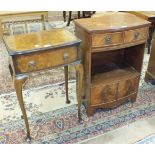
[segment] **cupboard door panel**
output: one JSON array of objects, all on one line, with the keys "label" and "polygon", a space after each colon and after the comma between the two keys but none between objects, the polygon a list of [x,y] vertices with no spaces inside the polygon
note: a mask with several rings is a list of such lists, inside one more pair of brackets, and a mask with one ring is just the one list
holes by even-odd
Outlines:
[{"label": "cupboard door panel", "polygon": [[108,103],[116,100],[117,84],[115,83],[116,84],[106,85],[102,86],[102,85],[96,87],[92,87],[91,90],[91,105],[96,105]]},{"label": "cupboard door panel", "polygon": [[131,94],[136,92],[138,87],[139,77],[135,77],[127,80],[124,80],[119,83],[118,90],[118,99],[125,97]]}]

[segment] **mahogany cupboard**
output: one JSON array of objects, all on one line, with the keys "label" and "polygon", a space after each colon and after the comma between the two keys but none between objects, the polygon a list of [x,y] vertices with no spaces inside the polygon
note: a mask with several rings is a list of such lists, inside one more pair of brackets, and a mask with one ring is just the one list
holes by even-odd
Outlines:
[{"label": "mahogany cupboard", "polygon": [[145,20],[128,13],[118,12],[116,13],[110,12],[100,17],[84,19],[79,19],[75,20],[75,30],[76,36],[82,40],[82,55],[84,67],[84,84],[83,95],[86,101],[87,109],[87,115],[92,116],[97,108],[112,108],[116,107],[126,101],[130,100],[133,102],[136,100],[139,82],[142,66],[145,43],[148,37],[148,31],[150,23]]}]

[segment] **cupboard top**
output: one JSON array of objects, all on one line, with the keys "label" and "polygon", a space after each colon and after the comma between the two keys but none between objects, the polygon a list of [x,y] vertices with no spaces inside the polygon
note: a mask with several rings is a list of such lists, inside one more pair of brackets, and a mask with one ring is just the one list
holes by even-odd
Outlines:
[{"label": "cupboard top", "polygon": [[79,19],[75,20],[75,24],[84,29],[88,32],[90,32],[88,33],[102,31],[109,32],[120,31],[137,28],[148,26],[150,25],[150,22],[147,21],[136,16],[132,14],[121,12],[107,12],[101,17],[90,18],[84,19]]}]

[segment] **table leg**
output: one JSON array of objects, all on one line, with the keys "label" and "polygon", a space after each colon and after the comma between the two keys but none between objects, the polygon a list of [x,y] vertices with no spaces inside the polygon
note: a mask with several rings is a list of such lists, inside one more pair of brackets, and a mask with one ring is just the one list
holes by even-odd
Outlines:
[{"label": "table leg", "polygon": [[80,13],[80,11],[77,11],[78,15],[77,18],[80,19],[81,18]]},{"label": "table leg", "polygon": [[72,11],[69,11],[69,15],[67,25],[68,27],[70,24],[70,23],[72,15]]},{"label": "table leg", "polygon": [[63,11],[63,14],[64,22],[66,22],[66,11]]},{"label": "table leg", "polygon": [[81,114],[81,110],[82,98],[82,94],[83,80],[83,65],[82,64],[79,64],[75,65],[75,66],[77,78],[76,87],[77,93],[78,107],[78,117],[80,124],[82,121]]},{"label": "table leg", "polygon": [[14,85],[16,92],[16,93],[20,107],[22,112],[26,127],[27,135],[26,139],[31,140],[29,125],[27,116],[24,103],[23,100],[22,89],[23,85],[26,81],[28,78],[28,76],[14,76],[13,79]]},{"label": "table leg", "polygon": [[11,65],[9,63],[9,70],[13,81],[13,71]]},{"label": "table leg", "polygon": [[66,103],[69,104],[70,102],[68,92],[68,66],[65,66],[64,68],[65,78],[65,82],[66,96]]},{"label": "table leg", "polygon": [[85,18],[85,11],[82,11],[82,18]]},{"label": "table leg", "polygon": [[45,23],[48,22],[48,13],[44,13],[46,14],[41,15],[43,24],[43,29],[46,30],[46,28]]},{"label": "table leg", "polygon": [[48,13],[44,13],[42,16],[42,21],[47,22],[48,22]]}]

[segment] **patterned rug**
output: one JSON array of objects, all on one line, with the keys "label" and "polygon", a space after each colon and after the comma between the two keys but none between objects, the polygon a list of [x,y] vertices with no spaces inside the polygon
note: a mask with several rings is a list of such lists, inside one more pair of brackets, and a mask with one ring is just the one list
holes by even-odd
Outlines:
[{"label": "patterned rug", "polygon": [[[145,85],[139,90],[137,101],[134,103],[125,103],[117,108],[110,110],[105,110],[99,109],[93,117],[88,118],[84,107],[82,107],[82,116],[84,120],[84,124],[79,124],[77,114],[77,105],[75,93],[75,81],[71,81],[69,86],[70,90],[71,105],[65,105],[64,84],[59,84],[42,88],[35,90],[28,90],[24,91],[24,97],[29,118],[30,122],[31,134],[33,138],[32,143],[41,143],[45,144],[50,143],[55,143],[59,144],[68,143],[79,143],[86,139],[92,138],[99,135],[136,121],[142,119],[150,117],[155,115],[155,87],[150,85]],[[26,134],[23,120],[19,118],[21,115],[15,93],[13,93],[2,95],[0,97],[1,112],[0,131],[0,143],[10,144],[15,143],[26,143],[25,138]],[[56,109],[52,109],[55,103],[60,106]],[[48,109],[44,108],[48,106]]]},{"label": "patterned rug", "polygon": [[[69,97],[70,95],[71,104],[69,105],[65,104],[64,76],[63,72],[63,68],[58,69],[46,72],[36,73],[40,76],[34,76],[30,79],[26,85],[24,92],[24,100],[30,123],[31,134],[33,139],[32,139],[31,143],[56,143],[60,144],[65,143],[80,143],[84,140],[91,138],[136,121],[137,120],[147,118],[155,115],[155,86],[144,83],[144,77],[148,62],[149,55],[145,54],[145,56],[143,68],[140,85],[140,89],[136,103],[125,103],[117,108],[110,110],[103,110],[99,109],[93,117],[88,118],[84,107],[82,107],[82,116],[84,120],[84,124],[79,124],[77,114],[77,106],[75,82],[75,76],[74,69],[70,68]],[[14,90],[8,68],[8,64],[7,59],[8,59],[7,52],[5,48],[3,43],[1,43],[0,60],[0,107],[1,111],[0,116],[0,143],[5,144],[20,143],[29,143],[25,141],[25,136],[26,136],[24,123],[21,117],[21,112],[19,108],[18,102]],[[56,28],[66,26],[62,21],[58,23],[54,23]],[[73,26],[66,28],[73,32],[74,32],[74,24]]]}]

